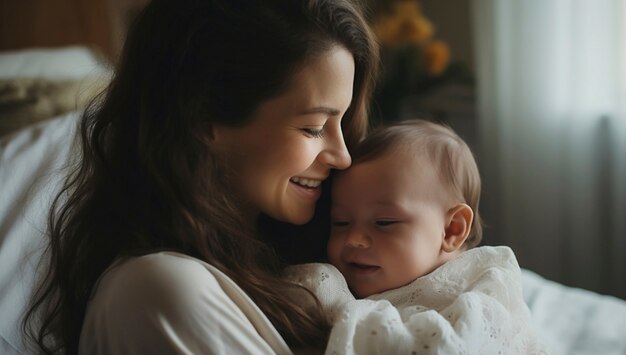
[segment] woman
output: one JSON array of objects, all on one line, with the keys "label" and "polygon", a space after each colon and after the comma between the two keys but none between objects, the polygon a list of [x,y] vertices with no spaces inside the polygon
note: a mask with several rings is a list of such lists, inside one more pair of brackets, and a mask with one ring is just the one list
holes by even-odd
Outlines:
[{"label": "woman", "polygon": [[44,317],[34,336],[43,352],[90,353],[246,353],[287,352],[291,349],[324,348],[328,325],[320,310],[311,313],[282,295],[294,286],[280,280],[278,258],[260,237],[259,217],[300,225],[312,219],[322,183],[334,169],[343,169],[351,165],[347,148],[363,136],[367,127],[366,108],[377,70],[377,47],[358,9],[348,0],[153,0],[138,18],[128,36],[116,76],[100,102],[84,114],[81,126],[82,158],[53,207],[50,219],[50,268],[26,319],[31,328],[39,311]]}]

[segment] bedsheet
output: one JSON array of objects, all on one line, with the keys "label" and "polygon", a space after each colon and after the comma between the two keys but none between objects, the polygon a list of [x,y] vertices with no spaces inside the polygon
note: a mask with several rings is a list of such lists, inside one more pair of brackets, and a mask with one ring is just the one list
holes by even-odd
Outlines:
[{"label": "bedsheet", "polygon": [[19,332],[19,323],[31,293],[35,277],[35,266],[41,258],[48,208],[61,183],[63,172],[63,168],[67,161],[73,141],[77,115],[75,112],[37,125],[0,139],[0,315],[0,354],[24,353]]},{"label": "bedsheet", "polygon": [[602,295],[582,289],[570,287],[548,280],[531,271],[523,269],[522,274],[523,296],[531,312],[531,318],[539,335],[548,348],[550,354],[561,355],[626,355],[626,301],[615,297]]}]

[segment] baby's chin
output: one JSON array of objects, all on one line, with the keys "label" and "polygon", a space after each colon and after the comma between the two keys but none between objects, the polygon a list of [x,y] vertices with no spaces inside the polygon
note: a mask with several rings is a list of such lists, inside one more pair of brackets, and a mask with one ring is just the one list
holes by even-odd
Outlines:
[{"label": "baby's chin", "polygon": [[351,287],[350,289],[352,293],[357,299],[361,299],[366,298],[370,296],[386,292],[387,291],[394,289],[396,287],[389,287],[381,288],[383,287],[375,288],[356,288],[358,287],[353,288]]}]

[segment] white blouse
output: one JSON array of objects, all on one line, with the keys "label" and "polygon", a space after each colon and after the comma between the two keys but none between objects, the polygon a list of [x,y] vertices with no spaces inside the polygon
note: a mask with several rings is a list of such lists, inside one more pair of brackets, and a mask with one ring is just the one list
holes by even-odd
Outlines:
[{"label": "white blouse", "polygon": [[200,260],[183,254],[171,252],[161,252],[122,260],[112,265],[101,277],[88,304],[80,339],[79,354],[288,354],[292,353],[282,337],[258,307],[235,282],[216,268]]}]

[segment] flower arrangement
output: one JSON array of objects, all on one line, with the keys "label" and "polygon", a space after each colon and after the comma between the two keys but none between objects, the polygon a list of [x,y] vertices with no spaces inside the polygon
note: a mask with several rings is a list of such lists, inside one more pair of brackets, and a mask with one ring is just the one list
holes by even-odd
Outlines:
[{"label": "flower arrangement", "polygon": [[430,88],[440,83],[450,63],[450,49],[446,43],[435,38],[436,29],[433,23],[423,14],[419,0],[370,0],[370,7],[374,15],[371,19],[371,26],[380,43],[383,69],[382,76],[374,94],[374,106],[373,114],[374,118],[382,116],[386,120],[396,119],[397,103],[402,97],[426,91]]},{"label": "flower arrangement", "polygon": [[448,65],[450,57],[450,50],[445,42],[434,39],[435,28],[431,21],[423,15],[419,2],[414,0],[393,1],[391,9],[374,18],[373,29],[384,50],[393,51],[410,51],[415,54],[416,66],[429,76],[436,76],[442,74]]}]

